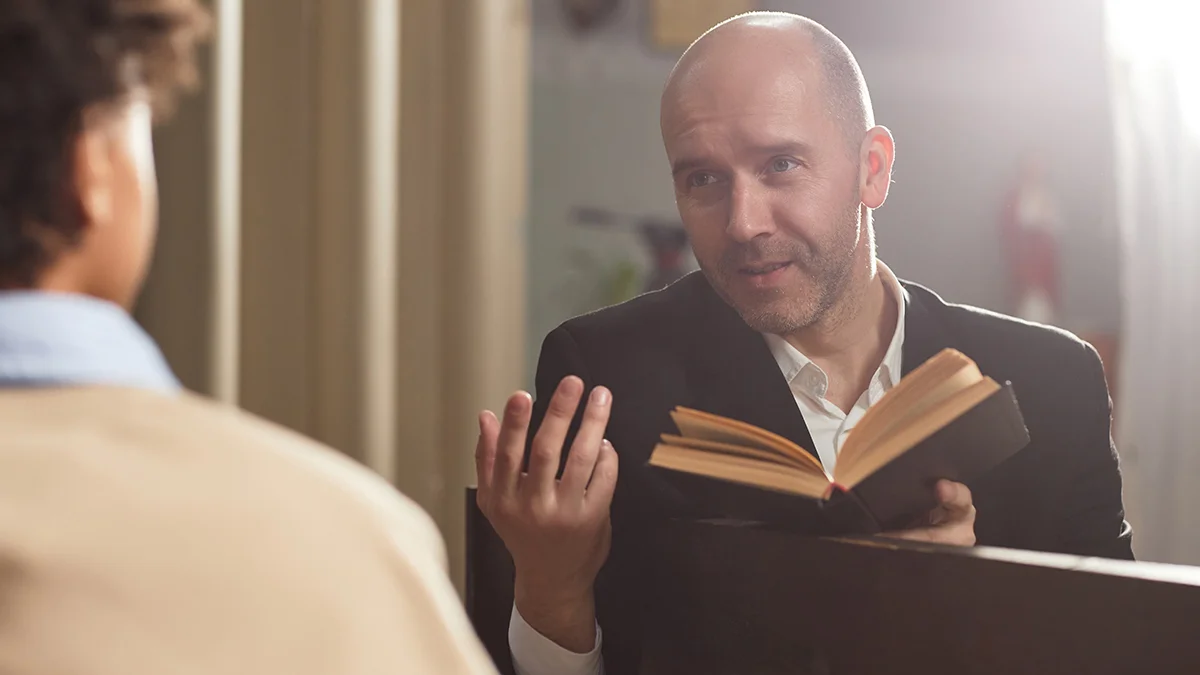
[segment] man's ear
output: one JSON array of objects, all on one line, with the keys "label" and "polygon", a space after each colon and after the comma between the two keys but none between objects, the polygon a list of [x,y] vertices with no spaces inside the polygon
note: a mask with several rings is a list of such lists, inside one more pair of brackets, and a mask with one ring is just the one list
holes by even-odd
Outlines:
[{"label": "man's ear", "polygon": [[82,214],[84,227],[102,227],[114,218],[114,163],[112,154],[114,150],[114,140],[103,119],[98,115],[85,115],[85,123],[75,141],[73,174],[74,188]]},{"label": "man's ear", "polygon": [[879,208],[885,202],[890,185],[892,168],[894,160],[894,140],[889,130],[882,126],[875,126],[867,132],[860,149],[860,191],[862,203],[870,209]]}]

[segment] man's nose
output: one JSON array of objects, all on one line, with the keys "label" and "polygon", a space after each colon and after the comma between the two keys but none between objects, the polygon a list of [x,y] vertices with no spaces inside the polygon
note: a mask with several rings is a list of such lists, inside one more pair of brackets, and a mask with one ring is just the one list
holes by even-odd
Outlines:
[{"label": "man's nose", "polygon": [[768,196],[763,188],[751,182],[739,182],[735,181],[731,188],[727,232],[732,239],[740,243],[746,243],[761,235],[773,233],[775,228],[768,201]]}]

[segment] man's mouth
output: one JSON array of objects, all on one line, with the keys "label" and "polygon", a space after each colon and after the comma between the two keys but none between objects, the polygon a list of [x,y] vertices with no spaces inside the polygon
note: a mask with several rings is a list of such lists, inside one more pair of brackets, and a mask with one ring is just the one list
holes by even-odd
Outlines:
[{"label": "man's mouth", "polygon": [[782,261],[784,262],[757,264],[744,266],[738,271],[742,274],[750,276],[759,276],[766,275],[784,268],[791,264],[790,261]]}]

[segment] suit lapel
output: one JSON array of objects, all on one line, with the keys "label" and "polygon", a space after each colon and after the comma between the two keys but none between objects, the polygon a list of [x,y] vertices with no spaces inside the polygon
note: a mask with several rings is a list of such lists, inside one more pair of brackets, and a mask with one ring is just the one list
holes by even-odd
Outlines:
[{"label": "suit lapel", "polygon": [[[694,398],[691,407],[753,424],[788,438],[816,456],[813,441],[792,393],[763,337],[744,323],[740,316],[717,295],[701,274],[695,273],[698,319],[689,350],[688,387]],[[938,309],[944,304],[935,294],[916,284],[902,282],[905,306],[905,332],[902,350],[902,374],[906,375],[943,349],[954,346],[953,337],[942,321]]]},{"label": "suit lapel", "polygon": [[[690,407],[750,423],[790,439],[816,456],[813,440],[793,395],[763,337],[745,324],[741,317],[716,294],[701,274],[679,283],[694,283],[695,323],[690,330],[686,350],[686,373]],[[767,491],[699,479],[694,494],[704,494],[703,499],[693,503],[697,513],[737,515],[778,523],[789,523],[803,531],[814,531],[821,526],[820,506],[815,502],[783,496]],[[905,336],[902,354],[902,370],[905,375],[945,347],[952,346],[951,334],[942,323],[938,309],[942,304],[934,293],[906,282],[903,286],[906,305]],[[691,476],[676,477],[685,484],[693,481]]]},{"label": "suit lapel", "polygon": [[937,296],[923,287],[906,282],[901,282],[906,304],[905,311],[905,331],[902,349],[902,374],[906,375],[945,348],[954,346],[953,337],[940,318],[938,310],[943,304]]},{"label": "suit lapel", "polygon": [[688,388],[695,398],[690,407],[746,422],[780,435],[796,443],[816,456],[815,449],[811,436],[789,386],[762,335],[747,326],[740,316],[721,299],[699,273],[697,297],[699,320],[691,345],[688,372]]}]

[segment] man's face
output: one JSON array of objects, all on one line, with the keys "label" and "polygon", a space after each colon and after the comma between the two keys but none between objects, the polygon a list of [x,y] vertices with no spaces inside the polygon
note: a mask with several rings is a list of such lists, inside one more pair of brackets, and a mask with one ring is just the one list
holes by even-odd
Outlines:
[{"label": "man's face", "polygon": [[701,269],[721,296],[757,331],[786,335],[815,323],[839,300],[862,250],[871,246],[861,215],[859,158],[822,100],[820,80],[816,68],[765,68],[750,64],[713,63],[697,70],[699,75],[664,98],[662,120],[664,143],[672,166],[677,205]]}]

